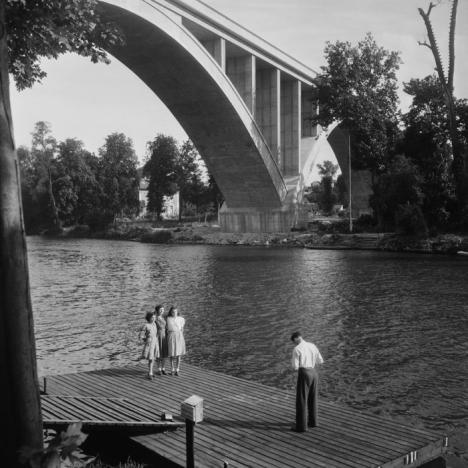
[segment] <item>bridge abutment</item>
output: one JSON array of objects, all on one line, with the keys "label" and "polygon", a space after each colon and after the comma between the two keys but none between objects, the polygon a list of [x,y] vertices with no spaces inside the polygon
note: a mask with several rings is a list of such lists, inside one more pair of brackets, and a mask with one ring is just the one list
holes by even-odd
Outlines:
[{"label": "bridge abutment", "polygon": [[294,207],[286,206],[276,209],[240,208],[229,208],[224,205],[219,212],[219,220],[221,229],[226,232],[250,233],[272,233],[289,232],[295,221],[295,212]]}]

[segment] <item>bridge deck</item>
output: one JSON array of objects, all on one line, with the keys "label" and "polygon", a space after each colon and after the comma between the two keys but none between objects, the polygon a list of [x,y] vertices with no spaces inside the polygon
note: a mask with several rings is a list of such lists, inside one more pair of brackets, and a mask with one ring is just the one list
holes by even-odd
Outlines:
[{"label": "bridge deck", "polygon": [[[394,421],[366,414],[332,403],[321,400],[319,406],[320,426],[302,434],[289,430],[294,418],[294,393],[185,364],[183,364],[181,376],[159,376],[152,381],[145,379],[145,368],[141,365],[49,377],[46,382],[48,395],[58,395],[124,398],[139,402],[141,406],[148,408],[148,414],[159,415],[163,410],[180,415],[180,403],[194,393],[204,398],[205,421],[195,427],[195,461],[197,467],[222,467],[224,462],[228,462],[230,467],[266,467],[270,468],[303,467],[345,468],[419,466],[443,453],[444,439],[440,434],[404,425]],[[185,466],[185,428],[177,431],[131,437],[136,442],[181,466]]]}]

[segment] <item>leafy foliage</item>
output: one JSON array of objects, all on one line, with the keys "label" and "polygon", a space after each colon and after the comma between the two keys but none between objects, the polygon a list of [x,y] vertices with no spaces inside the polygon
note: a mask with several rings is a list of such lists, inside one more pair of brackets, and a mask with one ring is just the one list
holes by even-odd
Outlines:
[{"label": "leafy foliage", "polygon": [[417,166],[423,179],[421,188],[425,195],[422,210],[429,225],[436,227],[443,227],[449,219],[450,212],[454,205],[455,201],[454,181],[451,169],[452,160],[450,144],[450,134],[447,117],[448,111],[443,93],[436,76],[429,76],[423,79],[414,79],[404,85],[404,91],[413,97],[413,101],[408,113],[404,115],[405,130],[402,141],[402,148],[405,153]]},{"label": "leafy foliage", "polygon": [[431,11],[437,5],[431,1],[426,12],[421,8],[417,8],[424,22],[427,33],[427,40],[418,44],[428,47],[431,51],[433,55],[436,67],[436,71],[439,78],[437,82],[444,97],[447,110],[446,116],[450,143],[453,160],[451,165],[451,169],[453,173],[457,215],[462,214],[468,210],[468,177],[466,160],[467,156],[467,152],[466,138],[463,143],[458,127],[457,116],[457,103],[454,93],[454,88],[453,84],[455,63],[455,32],[458,0],[451,0],[451,12],[449,26],[449,40],[448,47],[449,51],[448,72],[445,74],[439,50],[430,18]]},{"label": "leafy foliage", "polygon": [[173,137],[167,136],[159,133],[154,140],[147,143],[149,157],[143,168],[143,175],[149,179],[148,192],[148,210],[155,213],[160,220],[164,209],[164,197],[173,195],[177,190],[178,171],[177,164],[179,153],[176,141]]},{"label": "leafy foliage", "polygon": [[84,149],[82,142],[76,139],[68,139],[58,144],[57,168],[58,178],[55,184],[55,190],[57,194],[58,207],[61,218],[67,224],[85,224],[88,214],[99,204],[101,189],[97,179],[99,160],[92,154]]},{"label": "leafy foliage", "polygon": [[55,139],[52,135],[50,125],[46,122],[40,121],[36,123],[34,131],[32,135],[32,142],[31,153],[32,157],[35,162],[36,174],[36,188],[39,193],[47,194],[50,218],[53,222],[54,230],[61,230],[61,222],[54,193],[54,181],[57,177],[55,159],[57,147],[57,143]]},{"label": "leafy foliage", "polygon": [[[397,225],[397,212],[403,214],[409,212],[402,207],[410,206],[413,213],[418,206],[419,212],[423,201],[424,195],[421,188],[423,180],[416,165],[403,155],[398,155],[389,167],[387,171],[379,176],[373,188],[374,192],[370,199],[370,203],[379,222],[380,227],[385,230],[393,230]],[[402,217],[398,219],[405,219]]]},{"label": "leafy foliage", "polygon": [[317,166],[319,170],[319,175],[324,176],[329,176],[333,178],[336,174],[338,170],[338,165],[333,164],[331,161],[327,160],[322,163],[324,164],[318,164]]},{"label": "leafy foliage", "polygon": [[376,172],[385,167],[389,154],[392,150],[398,133],[398,104],[396,72],[401,61],[398,53],[388,51],[378,45],[370,33],[354,47],[348,42],[337,41],[333,44],[328,41],[324,52],[327,65],[322,67],[322,72],[316,79],[320,109],[318,123],[327,126],[334,121],[340,121],[344,127],[350,130],[352,135],[352,149],[355,168],[366,168]]},{"label": "leafy foliage", "polygon": [[109,58],[103,48],[123,43],[122,33],[116,25],[105,21],[100,15],[97,0],[49,0],[45,1],[33,0],[6,0],[6,23],[8,34],[7,40],[9,57],[9,70],[15,79],[18,89],[30,87],[36,82],[41,80],[47,75],[41,68],[40,59],[43,57],[56,59],[59,55],[70,52],[74,52],[86,57],[90,57],[93,62],[102,62],[109,63]]},{"label": "leafy foliage", "polygon": [[118,215],[133,215],[137,213],[139,208],[138,192],[139,182],[139,178],[137,170],[137,158],[133,146],[132,140],[121,133],[113,133],[106,138],[105,143],[99,150],[100,159],[99,163],[98,180],[102,190],[102,210],[106,215],[114,217]]},{"label": "leafy foliage", "polygon": [[31,468],[76,468],[85,467],[95,459],[83,454],[80,448],[81,444],[86,440],[87,436],[81,431],[82,423],[73,423],[68,426],[66,430],[56,433],[52,431],[53,435],[46,438],[46,447],[41,450],[35,450],[23,449],[21,452],[21,457],[24,462],[28,462]]},{"label": "leafy foliage", "polygon": [[99,158],[85,150],[81,141],[71,138],[59,143],[52,136],[50,126],[44,122],[38,122],[33,133],[32,148],[20,147],[18,151],[21,174],[22,195],[26,228],[29,233],[41,231],[57,224],[62,225],[89,224],[93,229],[103,227],[119,214],[130,215],[137,214],[138,204],[138,191],[139,179],[136,168],[137,161],[131,141],[122,134],[113,134],[108,136]]},{"label": "leafy foliage", "polygon": [[182,145],[179,151],[178,161],[176,163],[176,180],[179,191],[179,200],[180,204],[179,215],[179,219],[181,219],[183,210],[185,204],[189,203],[196,207],[202,205],[204,194],[206,187],[202,180],[201,165],[201,159],[196,149],[191,141],[187,140]]}]

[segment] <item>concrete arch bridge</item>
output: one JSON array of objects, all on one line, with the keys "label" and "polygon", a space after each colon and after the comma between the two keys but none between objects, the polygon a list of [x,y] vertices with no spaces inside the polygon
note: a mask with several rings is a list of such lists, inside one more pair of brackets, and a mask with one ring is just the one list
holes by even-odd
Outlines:
[{"label": "concrete arch bridge", "polygon": [[[131,70],[154,91],[180,123],[196,147],[223,194],[226,201],[220,211],[220,222],[224,230],[236,232],[285,232],[300,221],[302,194],[315,160],[327,142],[327,136],[310,122],[316,111],[313,82],[314,71],[198,0],[101,0],[100,4],[106,17],[120,25],[126,36],[126,44],[107,51]],[[334,132],[338,153],[344,144],[343,132]],[[345,173],[347,165],[343,165],[338,157],[342,169]]]}]

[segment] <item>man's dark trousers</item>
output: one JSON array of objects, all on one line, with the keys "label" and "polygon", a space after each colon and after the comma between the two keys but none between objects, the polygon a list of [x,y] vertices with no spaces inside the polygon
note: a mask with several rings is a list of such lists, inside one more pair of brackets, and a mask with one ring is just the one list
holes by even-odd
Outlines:
[{"label": "man's dark trousers", "polygon": [[296,399],[296,429],[299,433],[307,430],[307,426],[312,427],[316,426],[318,423],[317,413],[318,393],[318,382],[319,380],[317,371],[313,368],[299,368],[298,373]]}]

